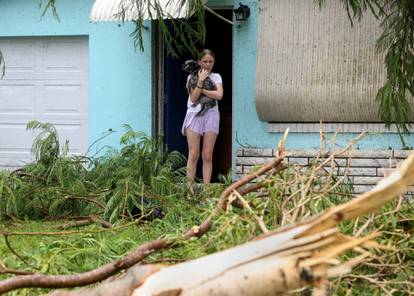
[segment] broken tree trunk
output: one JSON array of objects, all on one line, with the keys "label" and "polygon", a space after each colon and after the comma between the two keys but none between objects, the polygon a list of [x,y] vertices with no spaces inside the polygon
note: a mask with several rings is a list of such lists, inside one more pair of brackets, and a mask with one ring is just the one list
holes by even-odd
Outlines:
[{"label": "broken tree trunk", "polygon": [[[187,262],[171,266],[149,265],[137,265],[132,268],[120,279],[104,283],[94,288],[75,291],[58,291],[51,295],[132,295],[206,295],[274,295],[311,285],[317,289],[319,295],[323,295],[327,279],[348,273],[352,267],[371,255],[367,249],[381,247],[371,240],[380,234],[373,233],[363,238],[354,238],[341,234],[335,226],[341,222],[374,212],[391,199],[404,193],[406,189],[414,180],[414,152],[388,177],[384,179],[372,190],[344,204],[328,209],[321,214],[306,221],[269,233],[245,244]],[[358,250],[361,254],[347,262],[341,263],[336,257],[350,249]]]},{"label": "broken tree trunk", "polygon": [[[177,243],[177,239],[160,238],[143,244],[131,251],[124,257],[101,266],[93,270],[78,274],[70,275],[47,275],[43,274],[21,275],[6,279],[0,282],[0,295],[13,290],[32,287],[41,288],[61,288],[78,287],[92,284],[103,281],[120,272],[128,269],[132,267],[154,252],[171,247]],[[223,191],[215,208],[205,220],[200,225],[192,227],[181,235],[180,241],[183,241],[203,236],[211,227],[215,218],[217,218],[228,205],[229,197],[235,189],[247,193],[267,185],[263,182],[259,182],[258,184],[246,185],[258,177],[267,173],[276,174],[285,168],[283,161],[285,154],[284,144],[287,137],[288,132],[287,130],[278,145],[278,151],[275,159],[267,164],[262,166],[259,170],[245,176],[241,179],[230,185],[227,189]],[[4,236],[18,235],[20,233],[11,233],[3,231],[0,233]],[[121,295],[119,290],[114,295]]]}]

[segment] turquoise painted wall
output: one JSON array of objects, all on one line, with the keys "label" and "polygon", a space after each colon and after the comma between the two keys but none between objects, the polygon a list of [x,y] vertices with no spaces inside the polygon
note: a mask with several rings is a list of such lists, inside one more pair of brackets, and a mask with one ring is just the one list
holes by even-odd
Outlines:
[{"label": "turquoise painted wall", "polygon": [[[267,133],[267,123],[260,121],[256,113],[255,98],[256,53],[258,25],[259,7],[259,0],[252,0],[250,1],[242,1],[243,4],[247,4],[251,9],[251,15],[249,19],[238,26],[234,26],[233,35],[233,49],[234,51],[233,60],[233,159],[236,151],[240,146],[267,148],[275,148],[282,134],[278,133]],[[371,133],[366,135],[355,147],[359,149],[401,149],[402,145],[398,134],[375,134]],[[291,133],[286,144],[287,148],[292,149],[301,149],[318,148],[320,143],[320,138],[319,133]],[[341,146],[346,146],[346,144],[358,134],[339,134],[336,142]],[[409,146],[414,146],[414,135],[403,137]],[[239,0],[234,0],[234,7],[238,7]],[[214,1],[218,3],[222,1]]]},{"label": "turquoise painted wall", "polygon": [[42,10],[38,7],[41,1],[13,0],[13,1],[0,1],[0,36],[46,36],[85,35],[89,36],[89,144],[100,138],[109,128],[119,132],[113,134],[100,143],[101,148],[104,145],[119,146],[119,137],[123,131],[122,124],[130,124],[134,129],[143,131],[150,135],[151,130],[151,32],[145,32],[144,37],[145,49],[143,53],[134,48],[133,39],[129,36],[135,27],[130,23],[122,25],[115,22],[101,23],[89,23],[89,13],[94,0],[56,0],[60,23],[53,17],[50,11],[41,19]]},{"label": "turquoise painted wall", "polygon": [[[110,128],[121,132],[123,123],[129,123],[135,129],[151,134],[151,43],[150,32],[145,32],[144,39],[145,51],[134,50],[133,41],[129,35],[133,30],[133,26],[130,22],[123,25],[112,22],[106,23],[89,23],[89,12],[94,0],[57,0],[60,22],[56,21],[49,11],[43,19],[37,1],[15,0],[13,1],[2,1],[0,8],[0,36],[23,36],[88,35],[90,56],[89,105],[89,141],[93,142]],[[236,150],[242,146],[269,148],[275,147],[282,134],[267,133],[267,123],[259,121],[255,105],[256,47],[257,41],[259,6],[258,0],[250,0],[241,2],[250,6],[252,14],[247,21],[234,26],[233,35],[233,157]],[[402,146],[397,134],[369,134],[356,146],[361,149],[398,149]],[[288,139],[287,148],[319,148],[319,133],[291,133]],[[223,6],[238,7],[239,0],[211,0],[207,3],[212,7]],[[343,134],[338,136],[338,144],[344,145],[356,135],[352,134]],[[120,132],[104,140],[106,144],[117,146]],[[407,144],[414,147],[414,136],[406,137]]]}]

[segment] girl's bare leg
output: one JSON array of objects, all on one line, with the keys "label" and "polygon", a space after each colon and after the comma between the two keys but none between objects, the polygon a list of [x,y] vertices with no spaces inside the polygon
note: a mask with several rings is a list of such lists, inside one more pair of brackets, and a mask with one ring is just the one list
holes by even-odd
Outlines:
[{"label": "girl's bare leg", "polygon": [[204,183],[210,183],[212,172],[212,162],[214,146],[218,135],[212,132],[208,132],[204,134],[203,139],[202,157],[203,163],[203,179]]},{"label": "girl's bare leg", "polygon": [[187,177],[188,187],[191,193],[194,193],[193,186],[194,181],[196,173],[197,164],[200,154],[200,140],[201,136],[197,133],[193,132],[191,129],[187,128],[186,131],[186,135],[188,144],[189,154],[188,152],[187,169]]}]

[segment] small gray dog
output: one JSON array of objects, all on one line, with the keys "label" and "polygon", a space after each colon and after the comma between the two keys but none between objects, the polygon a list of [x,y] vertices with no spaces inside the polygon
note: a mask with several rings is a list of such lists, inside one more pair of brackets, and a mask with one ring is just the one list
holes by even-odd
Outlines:
[{"label": "small gray dog", "polygon": [[[198,74],[200,67],[196,60],[187,60],[182,66],[182,70],[186,71],[186,72],[190,73],[190,78],[188,82],[187,87],[188,93],[190,93],[191,89],[196,87],[198,80]],[[201,94],[199,98],[196,102],[192,104],[192,108],[201,103],[201,109],[196,116],[200,116],[206,113],[209,109],[217,105],[216,100],[215,100],[205,95]],[[203,88],[207,90],[217,90],[216,86],[212,80],[208,76],[204,81]]]}]

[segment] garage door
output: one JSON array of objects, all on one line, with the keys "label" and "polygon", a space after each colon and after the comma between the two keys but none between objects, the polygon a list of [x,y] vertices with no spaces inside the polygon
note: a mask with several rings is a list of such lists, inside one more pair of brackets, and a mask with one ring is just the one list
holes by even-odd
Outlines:
[{"label": "garage door", "polygon": [[76,154],[84,154],[88,147],[88,37],[0,37],[0,48],[3,53],[6,64],[6,74],[0,82],[0,167],[19,167],[31,161],[30,149],[35,135],[32,131],[26,131],[26,125],[28,121],[33,120],[52,123],[57,127],[62,144],[67,138],[69,142],[70,152]]}]

